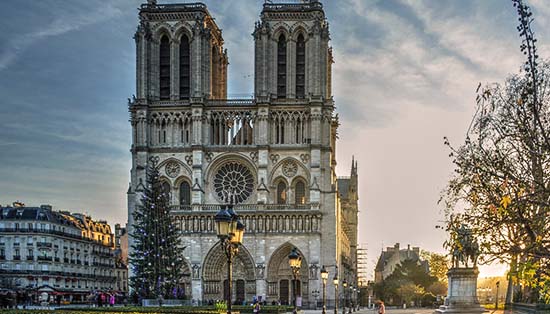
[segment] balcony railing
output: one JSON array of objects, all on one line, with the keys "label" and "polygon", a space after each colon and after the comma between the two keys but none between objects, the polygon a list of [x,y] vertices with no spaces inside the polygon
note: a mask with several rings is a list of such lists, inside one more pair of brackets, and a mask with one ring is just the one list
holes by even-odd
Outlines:
[{"label": "balcony railing", "polygon": [[[234,206],[234,209],[239,212],[270,211],[304,211],[319,210],[319,203],[309,203],[307,204],[239,204]],[[223,205],[219,204],[195,204],[193,205],[175,205],[171,206],[171,211],[197,211],[216,212],[220,210]]]},{"label": "balcony railing", "polygon": [[[50,234],[75,239],[84,241],[97,244],[102,244],[102,242],[97,240],[92,239],[69,233],[56,230],[34,229],[26,229],[18,228],[20,229],[12,228],[0,228],[0,233],[29,233]],[[20,243],[14,243],[13,246],[20,246]],[[65,245],[63,249],[68,249]],[[49,247],[53,246],[50,242]]]},{"label": "balcony railing", "polygon": [[52,261],[53,259],[52,257],[48,256],[38,256],[37,259],[39,261]]},{"label": "balcony railing", "polygon": [[34,256],[28,256],[27,255],[26,260],[30,261],[33,261],[34,260]]},{"label": "balcony railing", "polygon": [[21,256],[19,255],[15,255],[17,256],[13,256],[13,260],[21,260]]},{"label": "balcony railing", "polygon": [[50,248],[52,247],[52,243],[44,242],[38,242],[37,245],[37,247],[42,248]]}]

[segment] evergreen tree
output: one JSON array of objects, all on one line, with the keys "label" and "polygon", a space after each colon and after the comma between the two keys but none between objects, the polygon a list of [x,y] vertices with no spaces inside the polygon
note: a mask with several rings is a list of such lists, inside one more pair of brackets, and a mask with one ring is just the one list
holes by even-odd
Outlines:
[{"label": "evergreen tree", "polygon": [[136,206],[133,214],[134,222],[132,235],[134,242],[132,246],[133,251],[130,256],[133,273],[130,283],[135,292],[142,298],[176,298],[183,295],[182,290],[179,286],[180,281],[183,277],[183,269],[184,263],[183,250],[175,223],[170,214],[170,198],[169,189],[160,179],[159,171],[156,166],[158,158],[152,158],[146,174],[146,184],[142,192],[141,203]]}]

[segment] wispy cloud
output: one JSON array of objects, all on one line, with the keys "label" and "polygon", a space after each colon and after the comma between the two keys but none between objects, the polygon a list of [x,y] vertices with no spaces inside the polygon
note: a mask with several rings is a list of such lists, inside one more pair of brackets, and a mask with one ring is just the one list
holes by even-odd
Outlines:
[{"label": "wispy cloud", "polygon": [[86,10],[80,13],[55,17],[53,21],[47,25],[37,25],[36,30],[14,37],[6,43],[4,50],[0,55],[0,71],[4,70],[16,61],[19,55],[34,44],[49,37],[58,36],[69,32],[74,31],[86,26],[101,22],[119,15],[122,13],[119,9],[108,3],[98,6],[94,10],[90,11]]}]

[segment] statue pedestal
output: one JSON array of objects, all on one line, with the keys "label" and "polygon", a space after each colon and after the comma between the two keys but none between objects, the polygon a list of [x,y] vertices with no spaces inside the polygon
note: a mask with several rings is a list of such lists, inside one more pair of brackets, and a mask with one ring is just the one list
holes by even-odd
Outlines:
[{"label": "statue pedestal", "polygon": [[487,312],[484,308],[480,306],[477,296],[477,280],[479,272],[477,268],[453,268],[448,271],[448,294],[445,300],[445,304],[435,311],[435,314],[448,313],[470,313],[474,314]]}]

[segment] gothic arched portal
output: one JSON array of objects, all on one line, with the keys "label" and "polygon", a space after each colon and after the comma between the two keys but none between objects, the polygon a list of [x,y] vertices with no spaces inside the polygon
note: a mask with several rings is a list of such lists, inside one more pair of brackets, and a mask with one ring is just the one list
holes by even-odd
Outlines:
[{"label": "gothic arched portal", "polygon": [[[267,295],[268,300],[279,300],[283,304],[292,304],[293,300],[293,275],[288,262],[288,255],[295,246],[288,242],[286,242],[277,249],[274,252],[269,260],[267,271],[268,290]],[[308,291],[309,269],[307,261],[303,253],[297,248],[302,258],[302,263],[296,286],[297,294],[302,297],[302,304],[308,304]]]},{"label": "gothic arched portal", "polygon": [[[203,271],[202,277],[203,281],[203,300],[219,300],[224,299],[227,291],[227,258],[219,242],[218,241],[210,250],[204,260],[202,269]],[[233,262],[233,276],[232,281],[233,285],[232,294],[232,300],[242,304],[242,301],[246,300],[250,301],[256,293],[256,287],[255,264],[253,258],[244,246],[240,246],[239,251]]]}]

